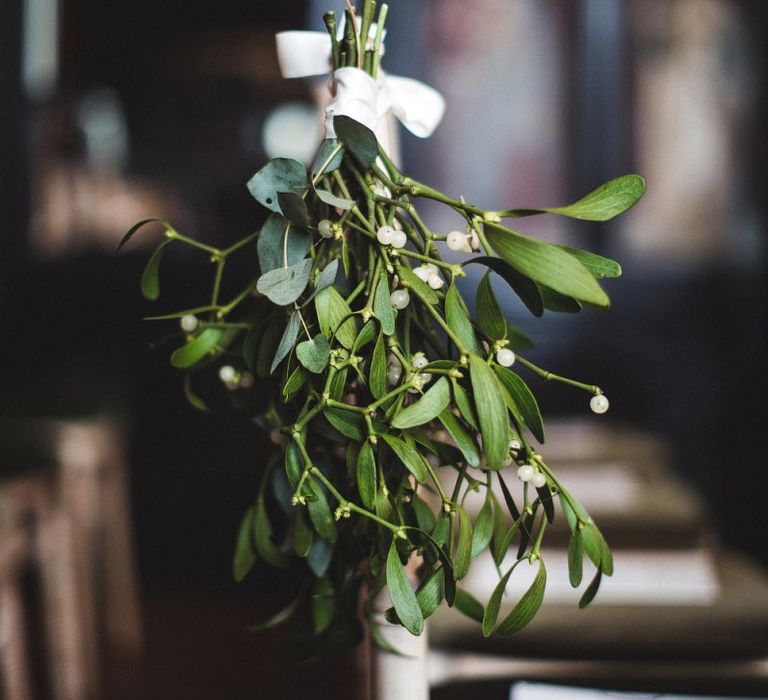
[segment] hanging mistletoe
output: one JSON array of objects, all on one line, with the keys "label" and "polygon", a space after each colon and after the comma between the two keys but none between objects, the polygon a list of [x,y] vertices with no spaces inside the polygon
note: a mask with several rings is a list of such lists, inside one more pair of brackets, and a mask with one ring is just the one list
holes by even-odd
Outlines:
[{"label": "hanging mistletoe", "polygon": [[[328,133],[309,172],[297,161],[279,157],[269,162],[247,183],[252,196],[271,213],[259,232],[220,249],[186,237],[164,220],[165,239],[147,264],[141,284],[145,297],[157,299],[160,256],[170,245],[188,245],[209,256],[214,268],[210,304],[154,318],[180,320],[183,337],[170,362],[184,371],[187,398],[198,408],[206,407],[191,387],[197,373],[216,372],[233,397],[255,396],[265,405],[259,423],[271,431],[276,448],[266,463],[254,504],[245,514],[235,548],[234,577],[243,580],[259,557],[275,567],[303,559],[315,616],[314,634],[355,624],[361,582],[368,581],[365,610],[386,585],[393,605],[386,617],[416,635],[443,601],[481,622],[483,635],[514,633],[529,624],[542,602],[547,576],[540,549],[558,504],[571,532],[567,558],[571,585],[581,586],[584,555],[597,571],[580,599],[583,607],[594,598],[603,575],[612,575],[612,555],[597,525],[547,464],[538,447],[546,438],[536,399],[517,367],[536,379],[560,382],[589,394],[592,411],[603,414],[609,404],[599,387],[554,374],[531,363],[518,351],[530,346],[528,338],[505,319],[491,283],[499,277],[535,317],[549,311],[608,308],[609,300],[598,280],[620,276],[618,263],[587,251],[535,240],[505,226],[505,220],[546,213],[590,221],[607,221],[632,206],[645,191],[644,180],[636,175],[619,176],[569,206],[488,211],[447,195],[400,172],[371,129],[337,107],[329,109]],[[336,84],[382,83],[379,68],[386,4],[374,24],[376,2],[365,0],[361,17],[348,9],[339,39],[334,12],[325,15]],[[485,606],[459,587],[474,558],[489,549],[497,568],[513,557]],[[466,229],[447,233],[432,231],[416,209],[422,198],[437,201],[465,218]],[[498,620],[501,600],[510,577],[522,561],[538,568],[532,585],[503,620]],[[237,254],[253,260],[253,280],[230,300],[220,298],[226,263]],[[469,264],[487,268],[476,290],[476,316],[472,319],[456,283]],[[443,260],[437,242],[471,255],[460,264]],[[463,504],[469,492],[484,494],[483,504],[474,520]],[[415,590],[404,567],[417,554]],[[148,220],[137,224],[123,239],[127,241]]]}]

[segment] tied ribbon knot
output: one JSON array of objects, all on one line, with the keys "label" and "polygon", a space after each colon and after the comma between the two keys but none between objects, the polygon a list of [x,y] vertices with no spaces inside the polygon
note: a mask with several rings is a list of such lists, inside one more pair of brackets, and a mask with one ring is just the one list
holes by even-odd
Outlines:
[{"label": "tied ribbon knot", "polygon": [[[334,96],[326,108],[325,131],[326,138],[335,138],[333,117],[339,115],[348,116],[371,129],[386,150],[389,143],[388,124],[390,115],[394,115],[410,132],[419,137],[425,138],[431,135],[441,120],[445,110],[445,102],[439,92],[417,80],[387,74],[380,70],[378,78],[374,79],[363,70],[353,67],[343,67],[333,72]],[[322,75],[331,72],[331,55],[329,38],[326,33],[311,31],[287,31],[276,34],[277,53],[282,75],[286,78],[295,78]]]}]

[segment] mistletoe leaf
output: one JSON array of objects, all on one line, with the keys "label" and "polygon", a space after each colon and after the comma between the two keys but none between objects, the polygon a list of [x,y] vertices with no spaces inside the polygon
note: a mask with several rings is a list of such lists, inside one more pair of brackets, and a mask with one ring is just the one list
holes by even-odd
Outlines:
[{"label": "mistletoe leaf", "polygon": [[538,611],[543,601],[547,577],[543,559],[539,558],[538,562],[539,568],[532,584],[505,619],[501,622],[496,631],[496,635],[503,636],[514,634],[527,626]]},{"label": "mistletoe leaf", "polygon": [[[307,506],[311,522],[320,536],[329,542],[335,542],[337,537],[337,531],[325,493],[322,487],[313,479],[308,479],[307,482],[313,498],[307,501]],[[311,548],[310,555],[313,553]]]},{"label": "mistletoe leaf", "polygon": [[293,548],[297,556],[304,558],[308,556],[313,540],[313,536],[312,531],[307,522],[304,509],[295,509],[293,532]]},{"label": "mistletoe leaf", "polygon": [[290,315],[285,329],[279,343],[270,368],[270,374],[272,374],[280,363],[289,353],[294,346],[299,333],[301,324],[298,312],[293,311]]},{"label": "mistletoe leaf", "polygon": [[[445,571],[443,566],[433,570],[429,575],[416,590],[416,598],[423,616],[425,620],[434,613],[444,598],[444,577]],[[385,613],[385,618],[392,624],[402,624],[394,608],[389,608]]]},{"label": "mistletoe leaf", "polygon": [[576,530],[570,537],[567,553],[567,559],[569,576],[569,580],[572,587],[576,588],[581,584],[583,573],[583,555],[584,551],[582,538],[580,530]]},{"label": "mistletoe leaf", "polygon": [[494,369],[501,383],[511,397],[518,409],[523,420],[539,442],[543,444],[545,440],[545,434],[542,417],[535,397],[525,382],[515,373],[504,367],[496,365]]},{"label": "mistletoe leaf", "polygon": [[502,258],[483,256],[478,256],[469,259],[464,264],[478,263],[487,266],[498,274],[505,280],[534,316],[541,317],[544,311],[544,307],[539,288],[532,280],[518,272]]},{"label": "mistletoe leaf", "polygon": [[379,321],[384,335],[390,336],[394,334],[395,330],[395,313],[391,303],[387,275],[382,273],[377,284],[374,296],[373,309],[374,314]]},{"label": "mistletoe leaf", "polygon": [[318,334],[313,339],[304,341],[300,343],[296,346],[296,356],[300,363],[309,371],[315,374],[321,373],[325,368],[328,362],[330,355],[330,346],[328,341],[322,334]]},{"label": "mistletoe leaf", "polygon": [[369,388],[375,399],[379,399],[387,393],[387,356],[382,334],[379,334],[373,351],[370,368],[369,379]]},{"label": "mistletoe leaf", "polygon": [[495,224],[488,223],[485,232],[490,244],[497,253],[517,271],[535,282],[562,294],[593,305],[597,307],[605,308],[609,307],[609,299],[591,274],[577,258],[554,245],[533,239]]},{"label": "mistletoe leaf", "polygon": [[573,298],[559,293],[542,285],[538,285],[540,290],[545,309],[557,313],[577,313],[582,310],[582,306],[580,302]]},{"label": "mistletoe leaf", "polygon": [[356,339],[352,349],[354,355],[355,354],[378,336],[377,329],[375,321],[370,320],[364,325],[362,330]]},{"label": "mistletoe leaf", "polygon": [[514,563],[504,576],[499,581],[493,591],[486,606],[483,616],[482,625],[482,632],[484,637],[489,637],[496,626],[502,598],[509,579],[515,567]]},{"label": "mistletoe leaf", "polygon": [[165,250],[173,241],[169,239],[162,242],[156,249],[150,258],[143,272],[141,280],[141,289],[143,296],[149,300],[154,301],[159,297],[159,267],[162,256]]},{"label": "mistletoe leaf", "polygon": [[398,458],[419,483],[425,483],[427,479],[428,473],[422,457],[419,451],[410,447],[406,442],[392,435],[384,434],[380,436],[392,450]]},{"label": "mistletoe leaf", "polygon": [[591,603],[598,591],[602,578],[603,571],[599,569],[579,601],[578,605],[581,610],[586,607]]},{"label": "mistletoe leaf", "polygon": [[491,340],[499,340],[507,337],[507,323],[501,311],[490,283],[490,269],[483,277],[477,289],[476,296],[476,310],[478,325],[485,335]]},{"label": "mistletoe leaf", "polygon": [[333,118],[334,129],[338,138],[364,169],[370,169],[378,154],[378,144],[374,132],[364,125],[345,115],[338,115]]},{"label": "mistletoe leaf", "polygon": [[455,284],[452,281],[445,296],[445,307],[446,319],[450,327],[467,350],[476,354],[480,352],[480,347],[470,320],[468,312],[461,296],[456,288]]},{"label": "mistletoe leaf", "polygon": [[264,560],[277,567],[283,567],[288,565],[289,561],[288,555],[274,544],[272,540],[272,536],[273,532],[271,523],[268,516],[263,496],[257,500],[253,523],[252,536],[253,536],[257,551]]},{"label": "mistletoe leaf", "polygon": [[118,253],[122,248],[138,231],[140,229],[146,225],[152,223],[161,223],[166,229],[166,231],[172,231],[173,229],[169,223],[163,219],[159,218],[148,218],[138,222],[131,227],[122,238],[117,247],[115,253]]},{"label": "mistletoe leaf", "polygon": [[281,212],[278,193],[295,193],[301,195],[309,186],[306,170],[301,162],[287,158],[277,158],[270,161],[254,175],[247,183],[248,190],[255,199],[266,208],[274,212]]},{"label": "mistletoe leaf", "polygon": [[375,507],[375,503],[377,486],[377,473],[376,462],[374,452],[370,443],[367,439],[362,445],[359,452],[356,464],[356,481],[359,494],[364,505],[370,509]]},{"label": "mistletoe leaf", "polygon": [[171,363],[174,367],[181,368],[188,368],[193,366],[203,359],[216,348],[224,333],[223,329],[215,328],[205,328],[190,340],[186,344],[175,350],[171,357]]},{"label": "mistletoe leaf", "polygon": [[471,550],[473,534],[472,522],[465,509],[461,506],[457,506],[458,518],[458,535],[456,551],[454,559],[454,580],[458,581],[464,578],[468,571],[471,558]]},{"label": "mistletoe leaf", "polygon": [[483,442],[483,451],[490,469],[500,469],[503,465],[508,456],[508,421],[506,408],[494,371],[478,356],[473,354],[469,356],[470,368],[470,376],[474,400],[478,415]]},{"label": "mistletoe leaf", "polygon": [[353,440],[360,441],[366,439],[366,432],[363,420],[360,415],[346,410],[329,407],[324,410],[323,414],[331,425],[344,436]]},{"label": "mistletoe leaf", "polygon": [[386,580],[392,602],[401,624],[412,634],[418,636],[423,632],[424,619],[414,591],[411,587],[406,574],[401,564],[396,545],[396,540],[394,537],[388,551],[386,566]]},{"label": "mistletoe leaf", "polygon": [[238,532],[233,563],[233,577],[236,582],[242,581],[249,572],[256,560],[256,553],[254,550],[251,538],[255,510],[252,506],[246,512],[243,518]]},{"label": "mistletoe leaf", "polygon": [[590,272],[596,279],[611,278],[616,278],[622,275],[622,271],[621,266],[615,261],[603,256],[598,255],[594,253],[580,249],[566,246],[558,246],[578,259]]},{"label": "mistletoe leaf", "polygon": [[275,213],[268,216],[260,231],[257,241],[257,250],[261,272],[265,273],[281,267],[293,265],[304,259],[310,249],[310,239],[308,235],[290,224],[286,220],[281,214]]},{"label": "mistletoe leaf", "polygon": [[403,430],[427,423],[435,418],[448,407],[450,400],[450,385],[445,377],[441,377],[421,398],[395,415],[391,423],[392,427]]},{"label": "mistletoe leaf", "polygon": [[308,211],[306,203],[303,197],[299,194],[295,192],[278,192],[277,195],[280,208],[286,220],[292,224],[300,228],[306,228],[308,217]]},{"label": "mistletoe leaf", "polygon": [[475,430],[479,430],[479,423],[473,407],[466,391],[457,380],[452,379],[452,384],[455,404],[464,420]]},{"label": "mistletoe leaf", "polygon": [[435,291],[431,289],[428,285],[413,273],[412,268],[406,265],[398,264],[397,269],[398,275],[406,287],[417,295],[423,302],[431,305],[435,305],[439,303],[439,298]]},{"label": "mistletoe leaf", "polygon": [[480,463],[480,453],[475,439],[454,414],[448,408],[439,414],[439,419],[448,433],[454,441],[469,465],[474,467],[478,467]]},{"label": "mistletoe leaf", "polygon": [[464,615],[480,623],[483,621],[484,610],[482,605],[476,598],[466,591],[461,589],[457,589],[455,599],[455,607]]},{"label": "mistletoe leaf", "polygon": [[493,529],[494,523],[492,502],[489,490],[485,501],[476,519],[473,532],[471,547],[471,557],[474,558],[484,551],[489,544],[493,535]]},{"label": "mistletoe leaf", "polygon": [[304,291],[308,283],[313,263],[311,259],[305,259],[293,265],[277,268],[262,275],[257,282],[257,290],[278,306],[285,306],[294,302]]},{"label": "mistletoe leaf", "polygon": [[329,340],[335,334],[336,339],[347,349],[351,349],[354,345],[357,335],[357,327],[350,308],[348,304],[335,287],[331,286],[321,291],[315,298],[315,306],[321,331]]},{"label": "mistletoe leaf", "polygon": [[319,148],[311,169],[312,181],[317,183],[323,175],[330,174],[340,166],[344,155],[344,146],[336,139],[324,139]]}]

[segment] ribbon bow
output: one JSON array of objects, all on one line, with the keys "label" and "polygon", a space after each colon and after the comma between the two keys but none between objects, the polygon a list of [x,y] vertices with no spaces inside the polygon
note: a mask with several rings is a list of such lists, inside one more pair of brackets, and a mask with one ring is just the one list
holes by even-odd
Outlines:
[{"label": "ribbon bow", "polygon": [[[326,138],[334,138],[333,117],[337,115],[346,115],[372,129],[386,150],[389,142],[388,118],[391,113],[414,135],[425,138],[431,135],[441,120],[445,109],[445,103],[439,92],[417,80],[385,74],[382,70],[376,80],[362,70],[352,67],[344,67],[334,71],[335,95],[326,108],[325,132]],[[276,34],[277,54],[283,78],[294,78],[320,75],[330,72],[330,44],[327,33],[311,31],[287,31]]]}]

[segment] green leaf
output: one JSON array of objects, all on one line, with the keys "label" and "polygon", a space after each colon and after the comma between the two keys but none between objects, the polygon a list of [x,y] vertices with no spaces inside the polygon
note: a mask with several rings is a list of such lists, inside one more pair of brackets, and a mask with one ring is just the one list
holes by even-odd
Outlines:
[{"label": "green leaf", "polygon": [[369,169],[374,162],[378,154],[378,144],[373,131],[362,124],[345,115],[338,115],[333,118],[334,131],[339,140],[354,157],[365,170]]},{"label": "green leaf", "polygon": [[209,411],[209,409],[205,402],[196,394],[194,392],[191,385],[191,373],[187,372],[184,376],[183,388],[185,397],[190,404],[196,409],[203,412]]},{"label": "green leaf", "polygon": [[480,623],[483,621],[484,611],[482,604],[473,596],[469,593],[461,589],[456,589],[455,606],[462,614]]},{"label": "green leaf", "polygon": [[304,199],[301,195],[294,192],[278,192],[278,201],[282,212],[286,220],[292,224],[300,228],[306,228],[308,217],[308,211],[306,203]]},{"label": "green leaf", "polygon": [[600,569],[602,558],[602,537],[597,528],[593,523],[587,523],[580,531],[584,551],[595,566]]},{"label": "green leaf", "polygon": [[123,236],[116,249],[115,253],[118,253],[122,248],[133,236],[142,227],[150,223],[161,223],[167,230],[174,230],[168,222],[160,218],[149,218],[140,221],[133,225]]},{"label": "green leaf", "polygon": [[615,261],[603,256],[598,255],[594,253],[580,249],[566,246],[558,246],[578,259],[590,272],[596,279],[609,278],[616,278],[622,275],[622,271],[621,266]]},{"label": "green leaf", "polygon": [[319,634],[331,624],[335,611],[335,594],[332,583],[328,577],[324,576],[314,582],[312,594],[313,620],[313,630],[316,635]]},{"label": "green leaf", "polygon": [[[432,615],[439,606],[444,597],[444,566],[433,570],[430,574],[421,584],[416,591],[416,598],[422,613],[422,615],[425,619]],[[385,618],[392,624],[402,624],[394,608],[391,608],[385,611]]]},{"label": "green leaf", "polygon": [[458,513],[458,532],[457,545],[454,560],[454,580],[458,581],[465,577],[468,571],[471,557],[471,550],[473,534],[472,521],[462,506],[455,506]]},{"label": "green leaf", "polygon": [[316,189],[315,193],[321,201],[336,209],[349,210],[355,206],[355,201],[351,199],[343,198],[337,196],[326,190]]},{"label": "green leaf", "polygon": [[281,567],[287,566],[289,562],[289,557],[285,552],[277,548],[272,540],[272,526],[267,513],[263,495],[257,501],[253,525],[253,535],[257,551],[262,558],[274,566]]},{"label": "green leaf", "polygon": [[190,340],[186,344],[175,350],[171,357],[171,363],[174,367],[181,368],[188,368],[193,366],[206,357],[210,352],[214,350],[224,334],[223,329],[215,328],[205,328]]},{"label": "green leaf", "polygon": [[143,296],[149,300],[154,301],[159,297],[159,266],[164,251],[173,241],[169,239],[162,242],[153,253],[144,270],[141,280],[141,289]]},{"label": "green leaf", "polygon": [[603,572],[599,569],[579,601],[578,605],[580,609],[587,607],[592,601],[596,595],[600,586]]},{"label": "green leaf", "polygon": [[388,389],[387,376],[387,354],[382,334],[380,334],[376,342],[372,356],[369,375],[369,388],[375,399],[379,399],[386,394]]},{"label": "green leaf", "polygon": [[558,313],[577,313],[581,311],[583,307],[579,301],[569,296],[563,295],[542,285],[539,285],[543,303],[546,310]]},{"label": "green leaf", "polygon": [[334,283],[338,274],[339,259],[335,259],[326,265],[326,267],[321,272],[317,279],[315,286],[315,292],[318,293],[334,284]]},{"label": "green leaf", "polygon": [[575,257],[554,245],[532,239],[510,230],[493,224],[487,224],[485,233],[490,244],[496,252],[521,274],[559,293],[599,307],[606,307],[610,304],[608,297],[585,267]]},{"label": "green leaf", "polygon": [[282,333],[282,319],[274,318],[267,326],[264,332],[259,340],[259,344],[255,359],[255,368],[257,376],[261,378],[265,378],[269,376],[270,372],[271,358],[273,357]]},{"label": "green leaf", "polygon": [[513,564],[504,576],[499,580],[490,597],[484,612],[482,623],[482,632],[484,637],[489,637],[492,633],[496,625],[502,598],[509,579],[516,565],[517,564]]},{"label": "green leaf", "polygon": [[328,569],[333,555],[334,547],[328,540],[321,538],[315,538],[310,549],[307,559],[307,563],[314,575],[318,578],[324,576]]},{"label": "green leaf", "polygon": [[427,284],[414,274],[411,267],[406,265],[398,264],[397,269],[398,276],[405,286],[425,303],[435,305],[439,303],[439,298],[435,291],[430,288]]},{"label": "green leaf", "polygon": [[296,356],[299,361],[306,369],[315,374],[321,373],[325,368],[328,362],[330,355],[330,346],[328,340],[321,334],[317,334],[313,339],[304,341],[300,343],[296,346]]},{"label": "green leaf", "polygon": [[340,167],[344,153],[344,146],[336,139],[325,139],[321,144],[313,163],[311,170],[312,178],[313,182],[318,182],[321,176],[332,172]]},{"label": "green leaf", "polygon": [[644,179],[638,175],[628,174],[611,180],[603,184],[576,202],[567,206],[547,208],[519,209],[500,212],[501,216],[526,216],[543,213],[550,213],[582,220],[595,221],[607,221],[629,209],[639,200],[646,190],[646,185]]},{"label": "green leaf", "polygon": [[309,553],[313,539],[312,531],[307,522],[304,510],[300,508],[295,509],[293,536],[293,545],[294,551],[300,558],[306,558]]},{"label": "green leaf", "polygon": [[354,355],[355,354],[369,343],[378,337],[377,329],[377,325],[374,320],[370,320],[364,325],[362,330],[356,339],[352,349]]},{"label": "green leaf", "polygon": [[250,193],[260,204],[274,212],[280,212],[278,197],[278,192],[290,192],[301,194],[309,187],[306,171],[303,165],[298,161],[287,158],[277,158],[270,161],[248,181],[247,186]]},{"label": "green leaf", "polygon": [[479,430],[479,423],[473,407],[466,391],[455,379],[452,379],[452,383],[455,403],[464,420],[475,430]]},{"label": "green leaf", "polygon": [[396,539],[393,538],[387,557],[386,572],[386,579],[392,603],[403,626],[414,635],[419,635],[423,632],[424,619],[414,591],[411,587],[406,574],[401,564],[396,545]]},{"label": "green leaf", "polygon": [[490,543],[493,533],[494,522],[492,501],[489,493],[476,519],[473,532],[471,550],[471,557],[473,558],[479,555]]},{"label": "green leaf", "polygon": [[517,374],[506,368],[496,365],[494,369],[500,381],[515,403],[525,423],[539,442],[543,444],[545,440],[545,434],[542,417],[536,399],[527,385]]},{"label": "green leaf", "polygon": [[308,373],[300,366],[295,368],[283,385],[282,392],[283,398],[286,403],[290,401],[306,382],[308,378]]},{"label": "green leaf", "polygon": [[439,419],[463,455],[469,465],[474,467],[478,467],[480,463],[480,455],[476,440],[450,410],[446,409],[439,414]]},{"label": "green leaf", "polygon": [[508,456],[508,437],[509,425],[506,407],[493,370],[477,355],[472,354],[469,359],[470,367],[470,376],[474,400],[478,415],[483,442],[483,451],[490,469],[500,469]]},{"label": "green leaf", "polygon": [[405,429],[415,427],[430,422],[449,406],[450,400],[450,385],[445,377],[441,377],[421,398],[395,415],[391,423],[392,427],[399,429]]},{"label": "green leaf", "polygon": [[330,542],[335,542],[337,537],[337,531],[325,493],[322,487],[313,479],[307,479],[308,486],[313,498],[307,501],[307,507],[311,521],[317,532],[321,537]]},{"label": "green leaf", "polygon": [[428,473],[422,457],[419,451],[411,447],[402,440],[392,435],[384,434],[380,436],[392,450],[398,458],[413,475],[419,483],[424,483],[427,479]]},{"label": "green leaf", "polygon": [[307,259],[286,268],[277,268],[262,275],[257,282],[257,290],[275,304],[281,306],[285,306],[294,302],[303,292],[307,285],[313,264],[311,259]]},{"label": "green leaf", "polygon": [[395,330],[395,314],[391,302],[387,275],[383,272],[379,278],[374,295],[373,310],[374,314],[379,321],[384,334],[390,336],[394,334]]},{"label": "green leaf", "polygon": [[271,365],[270,374],[273,373],[282,360],[290,353],[296,341],[301,325],[298,312],[295,311],[290,314],[289,319],[280,341]]},{"label": "green leaf", "polygon": [[476,256],[466,261],[464,265],[475,263],[483,264],[497,273],[506,281],[534,316],[541,317],[544,311],[544,307],[539,288],[532,280],[518,272],[503,259],[485,256]]},{"label": "green leaf", "polygon": [[334,408],[325,408],[323,414],[330,424],[344,436],[357,441],[363,441],[367,436],[363,420],[360,415],[346,410]]},{"label": "green leaf", "polygon": [[348,349],[352,348],[357,336],[357,327],[354,318],[350,317],[351,310],[345,299],[341,295],[336,288],[332,286],[325,289],[315,297],[315,306],[321,331],[329,340],[335,331],[338,342]]},{"label": "green leaf", "polygon": [[576,530],[570,537],[567,554],[567,559],[570,585],[575,588],[581,584],[583,573],[583,556],[584,550],[580,531]]},{"label": "green leaf", "polygon": [[288,266],[294,265],[304,259],[310,249],[310,236],[288,223],[284,217],[276,212],[269,215],[261,229],[257,241],[257,251],[261,273],[265,273],[285,266],[286,258]]},{"label": "green leaf", "polygon": [[360,449],[357,460],[356,467],[356,479],[358,491],[362,501],[365,506],[370,509],[374,507],[375,503],[377,484],[377,472],[375,456],[371,445],[369,441],[365,440]]},{"label": "green leaf", "polygon": [[511,635],[526,627],[537,613],[543,601],[547,577],[543,558],[538,560],[539,567],[534,581],[510,613],[500,624],[496,631],[499,636]]},{"label": "green leaf", "polygon": [[256,560],[256,554],[253,548],[251,538],[251,534],[253,529],[254,513],[254,508],[250,507],[246,512],[239,528],[235,550],[233,565],[233,576],[235,581],[239,582],[243,580],[252,567]]},{"label": "green leaf", "polygon": [[507,334],[507,323],[501,311],[491,286],[490,279],[490,270],[483,277],[477,289],[476,298],[476,312],[478,324],[480,328],[490,340],[499,340],[505,338]]},{"label": "green leaf", "polygon": [[480,353],[480,347],[475,335],[466,307],[454,283],[452,281],[445,296],[445,307],[446,319],[450,327],[467,350],[474,353]]}]

